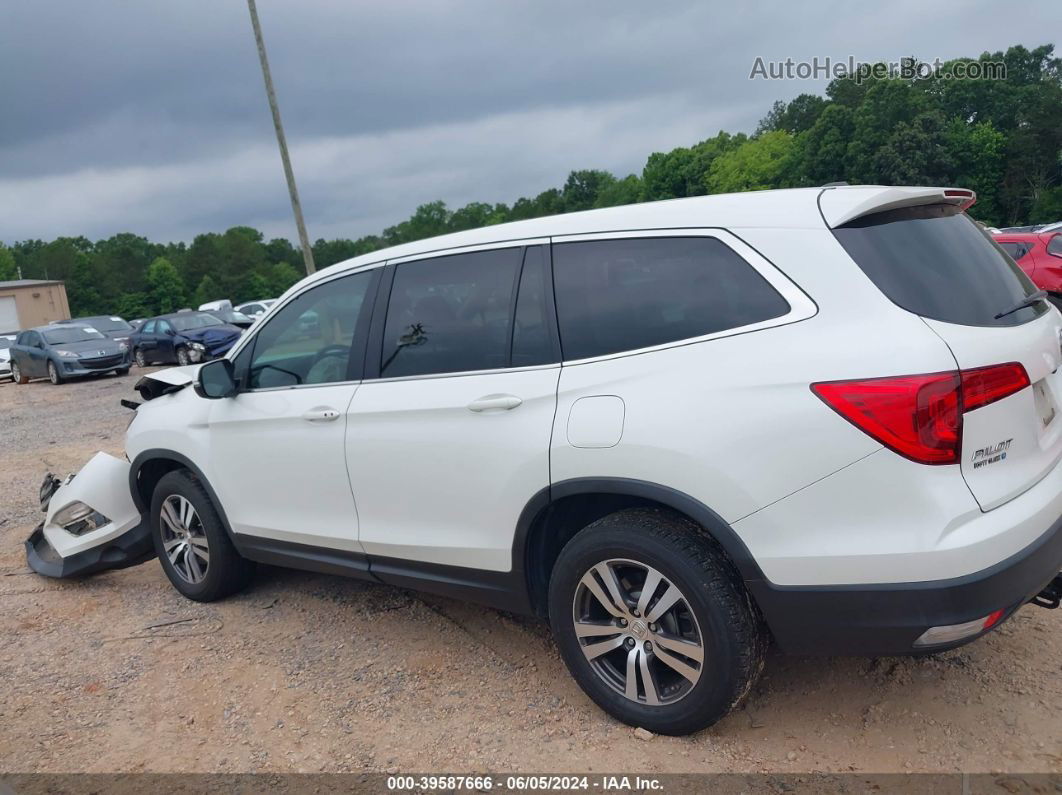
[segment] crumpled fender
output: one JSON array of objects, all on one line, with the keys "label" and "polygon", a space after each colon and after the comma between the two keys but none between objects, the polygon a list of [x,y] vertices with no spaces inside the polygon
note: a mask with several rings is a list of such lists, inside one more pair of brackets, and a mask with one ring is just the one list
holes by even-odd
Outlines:
[{"label": "crumpled fender", "polygon": [[139,379],[134,387],[145,401],[178,391],[193,383],[203,363],[198,363],[181,367],[169,368],[146,375]]},{"label": "crumpled fender", "polygon": [[[44,521],[26,542],[27,561],[32,569],[47,576],[60,577],[78,576],[105,569],[134,565],[152,557],[154,553],[148,525],[133,502],[129,489],[129,463],[99,451],[75,476],[66,481],[51,497]],[[55,515],[75,502],[87,504],[110,520],[102,526],[77,537],[55,522]]]}]

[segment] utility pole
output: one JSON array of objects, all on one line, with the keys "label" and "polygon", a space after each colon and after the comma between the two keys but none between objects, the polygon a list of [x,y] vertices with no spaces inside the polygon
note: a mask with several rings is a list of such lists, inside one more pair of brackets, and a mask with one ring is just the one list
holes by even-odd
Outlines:
[{"label": "utility pole", "polygon": [[277,139],[302,250],[307,274],[312,274],[316,271],[312,250],[306,230],[299,198],[292,168],[270,71],[264,42],[257,12],[255,0],[247,0],[261,65],[267,95],[271,111]]}]

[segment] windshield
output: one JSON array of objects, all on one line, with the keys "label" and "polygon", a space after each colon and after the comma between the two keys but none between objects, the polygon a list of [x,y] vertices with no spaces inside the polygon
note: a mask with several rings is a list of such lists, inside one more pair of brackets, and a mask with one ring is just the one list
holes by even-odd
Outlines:
[{"label": "windshield", "polygon": [[100,331],[109,331],[128,330],[132,327],[123,319],[118,317],[98,316],[100,317],[81,318],[72,322],[84,323]]},{"label": "windshield", "polygon": [[204,313],[189,313],[170,317],[169,321],[177,331],[188,331],[208,327],[222,325],[221,321],[211,315]]},{"label": "windshield", "polygon": [[57,345],[96,340],[105,339],[104,335],[94,328],[75,326],[50,329],[41,332],[45,342],[51,345]]}]

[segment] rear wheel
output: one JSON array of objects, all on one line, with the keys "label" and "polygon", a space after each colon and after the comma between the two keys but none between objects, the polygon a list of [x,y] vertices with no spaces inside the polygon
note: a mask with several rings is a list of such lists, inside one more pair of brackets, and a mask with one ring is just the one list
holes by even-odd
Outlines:
[{"label": "rear wheel", "polygon": [[176,352],[177,361],[180,366],[186,366],[192,363],[191,362],[187,347],[179,347]]},{"label": "rear wheel", "polygon": [[22,374],[20,367],[16,362],[12,362],[12,379],[14,383],[22,385],[27,384],[30,379]]},{"label": "rear wheel", "polygon": [[178,470],[164,475],[154,490],[151,505],[151,526],[155,549],[164,570],[171,583],[181,594],[196,601],[207,602],[221,599],[246,587],[253,576],[254,564],[239,555],[232,544],[209,496],[200,482],[185,470]]},{"label": "rear wheel", "polygon": [[54,362],[50,361],[48,363],[48,377],[52,384],[57,385],[62,384],[64,380]]},{"label": "rear wheel", "polygon": [[637,508],[607,516],[578,533],[562,550],[551,576],[549,599],[550,621],[562,655],[575,680],[600,707],[620,721],[664,734],[686,734],[707,727],[726,715],[746,696],[762,670],[768,636],[738,574],[719,547],[691,521],[663,511]]},{"label": "rear wheel", "polygon": [[137,348],[134,353],[134,359],[138,367],[143,368],[147,366],[147,362],[146,357],[143,350]]}]

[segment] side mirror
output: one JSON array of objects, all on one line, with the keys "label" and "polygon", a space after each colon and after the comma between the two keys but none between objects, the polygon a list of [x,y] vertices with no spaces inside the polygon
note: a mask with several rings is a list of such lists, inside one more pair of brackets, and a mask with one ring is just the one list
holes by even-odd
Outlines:
[{"label": "side mirror", "polygon": [[205,363],[199,370],[195,386],[196,393],[201,397],[209,399],[218,399],[230,397],[236,394],[237,386],[232,362],[227,359],[219,359]]}]

